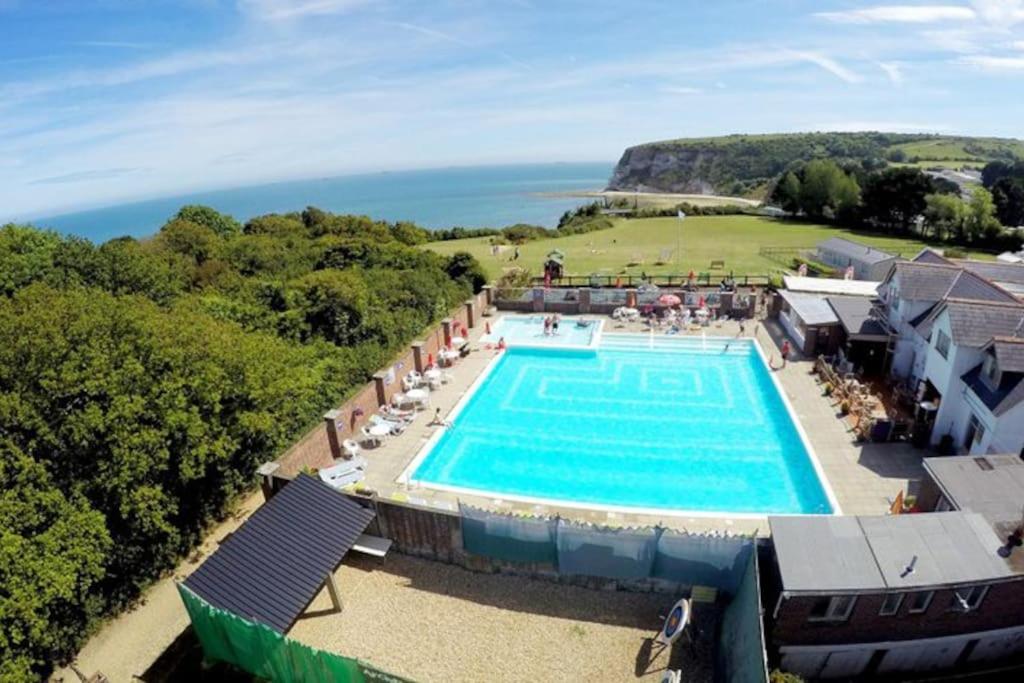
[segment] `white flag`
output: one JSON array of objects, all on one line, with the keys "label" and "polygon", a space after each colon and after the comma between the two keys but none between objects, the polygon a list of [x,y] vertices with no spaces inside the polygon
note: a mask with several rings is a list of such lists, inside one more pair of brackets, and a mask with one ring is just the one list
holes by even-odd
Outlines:
[{"label": "white flag", "polygon": [[681,220],[685,219],[686,215],[681,209],[679,210],[678,211],[678,218]]}]

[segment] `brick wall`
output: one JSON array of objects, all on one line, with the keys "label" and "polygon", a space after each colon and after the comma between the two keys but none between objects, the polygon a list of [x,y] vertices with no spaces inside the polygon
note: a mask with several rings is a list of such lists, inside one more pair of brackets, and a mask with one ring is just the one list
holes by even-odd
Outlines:
[{"label": "brick wall", "polygon": [[[918,614],[908,614],[908,598],[904,598],[898,613],[892,616],[880,616],[879,612],[884,598],[881,594],[859,595],[849,620],[841,623],[809,621],[808,617],[817,598],[809,596],[791,597],[783,600],[771,630],[773,645],[820,645],[928,638],[1019,626],[1024,618],[1024,577],[1015,580],[991,585],[979,609],[967,613],[948,610],[954,591],[947,589],[937,590],[926,612]],[[769,614],[776,607],[773,603],[766,606]]]},{"label": "brick wall", "polygon": [[[321,423],[308,432],[277,458],[280,476],[291,478],[306,468],[319,469],[333,464],[325,427]],[[361,435],[360,429],[380,407],[375,382],[371,382],[338,408],[340,415],[340,438],[360,440]],[[385,402],[390,402],[393,395],[401,390],[403,378],[415,369],[412,347],[404,351],[382,371],[395,367],[395,379],[385,386]],[[439,350],[444,347],[443,325],[437,325],[420,340],[425,342],[423,349],[423,362],[427,361],[427,354],[432,354],[436,360]],[[468,316],[464,304],[460,305],[451,315],[453,330],[467,323]],[[480,317],[485,307],[486,295],[482,292],[473,297],[477,327],[481,324]]]}]

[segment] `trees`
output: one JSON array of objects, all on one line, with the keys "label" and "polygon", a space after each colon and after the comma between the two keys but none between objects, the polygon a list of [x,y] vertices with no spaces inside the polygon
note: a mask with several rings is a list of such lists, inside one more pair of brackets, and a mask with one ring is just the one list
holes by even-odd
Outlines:
[{"label": "trees", "polygon": [[964,222],[966,237],[970,242],[993,242],[1003,228],[995,216],[995,205],[993,201],[992,194],[983,188],[975,188],[971,194]]},{"label": "trees", "polygon": [[934,187],[927,175],[915,168],[903,167],[887,169],[869,176],[862,195],[863,211],[864,217],[883,227],[896,230],[903,233],[909,233],[913,222],[926,208],[926,195],[934,193]]},{"label": "trees", "polygon": [[949,239],[955,239],[962,240],[964,232],[964,222],[967,211],[965,203],[957,197],[951,195],[934,193],[926,196],[926,207],[924,212],[925,226],[930,228],[936,240],[943,241]]},{"label": "trees", "polygon": [[[296,214],[253,219],[242,234],[233,220],[199,206],[179,212],[153,240],[115,239],[100,246],[25,226],[0,227],[0,680],[34,680],[45,674],[46,665],[73,652],[91,622],[136,598],[140,589],[194,547],[205,524],[223,514],[232,497],[251,485],[253,468],[276,455],[317,416],[365,380],[399,348],[467,296],[480,275],[480,266],[467,254],[451,260],[407,245],[422,238],[421,229],[310,210],[310,226]],[[328,263],[325,254],[343,255]]]},{"label": "trees", "polygon": [[777,205],[785,211],[792,214],[796,214],[800,212],[801,206],[801,183],[797,174],[791,171],[787,171],[777,183],[769,200],[771,204]]},{"label": "trees", "polygon": [[186,205],[181,208],[173,218],[171,222],[178,221],[185,221],[208,228],[221,238],[228,239],[241,232],[242,227],[233,217],[218,212],[210,207],[198,205]]},{"label": "trees", "polygon": [[1010,227],[1024,226],[1024,177],[1006,178],[999,179],[992,187],[992,194],[996,209],[996,213],[999,220],[1003,225]]}]

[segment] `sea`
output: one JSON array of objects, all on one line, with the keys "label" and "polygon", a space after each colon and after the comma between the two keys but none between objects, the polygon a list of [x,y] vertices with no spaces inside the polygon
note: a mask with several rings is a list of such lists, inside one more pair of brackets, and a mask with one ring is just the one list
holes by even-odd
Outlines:
[{"label": "sea", "polygon": [[565,193],[604,189],[611,175],[614,164],[589,162],[465,167],[375,173],[273,183],[148,200],[35,219],[31,223],[87,238],[97,243],[121,236],[144,237],[154,233],[185,204],[203,204],[243,221],[258,215],[299,211],[310,205],[336,213],[361,214],[388,221],[408,220],[430,229],[454,227],[504,227],[518,222],[553,227],[563,212],[593,200]]}]

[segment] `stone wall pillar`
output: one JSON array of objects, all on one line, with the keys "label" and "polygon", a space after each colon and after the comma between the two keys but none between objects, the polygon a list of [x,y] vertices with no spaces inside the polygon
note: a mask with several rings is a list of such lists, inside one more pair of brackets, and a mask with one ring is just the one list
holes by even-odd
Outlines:
[{"label": "stone wall pillar", "polygon": [[341,441],[338,428],[338,421],[341,417],[341,411],[336,409],[327,412],[323,416],[332,458],[337,459],[342,457],[341,448]]},{"label": "stone wall pillar", "polygon": [[451,343],[453,324],[453,320],[450,318],[446,318],[441,321],[443,334],[443,346],[448,347]]},{"label": "stone wall pillar", "polygon": [[382,406],[387,404],[386,386],[385,382],[389,373],[385,371],[379,371],[373,374],[373,378],[378,405]]},{"label": "stone wall pillar", "polygon": [[532,291],[532,310],[535,312],[544,312],[545,308],[544,295],[544,290],[541,288],[534,288]]},{"label": "stone wall pillar", "polygon": [[719,316],[721,317],[726,316],[727,317],[732,315],[733,307],[733,300],[734,294],[731,292],[722,292],[719,296],[720,305],[719,308]]},{"label": "stone wall pillar", "polygon": [[465,300],[464,306],[465,306],[467,323],[466,324],[468,329],[474,328],[476,323],[475,308],[475,303],[473,299]]},{"label": "stone wall pillar", "polygon": [[632,308],[637,308],[637,289],[626,289],[626,306]]},{"label": "stone wall pillar", "polygon": [[426,369],[424,349],[426,342],[422,341],[416,341],[411,344],[411,348],[413,353],[413,359],[414,367],[417,372],[422,373]]},{"label": "stone wall pillar", "polygon": [[257,473],[260,477],[260,485],[265,501],[269,501],[275,493],[273,479],[276,472],[281,466],[276,462],[265,462],[257,469]]},{"label": "stone wall pillar", "polygon": [[485,285],[482,289],[486,306],[492,306],[494,299],[494,290],[493,286],[489,285]]},{"label": "stone wall pillar", "polygon": [[589,314],[591,310],[591,296],[592,290],[589,288],[579,288],[577,298],[578,306],[578,312],[581,314]]}]

